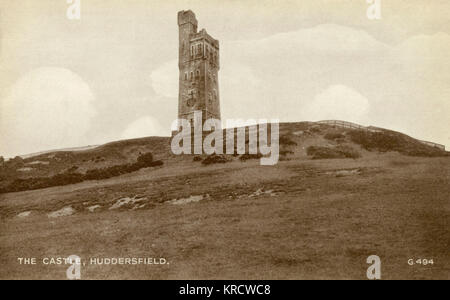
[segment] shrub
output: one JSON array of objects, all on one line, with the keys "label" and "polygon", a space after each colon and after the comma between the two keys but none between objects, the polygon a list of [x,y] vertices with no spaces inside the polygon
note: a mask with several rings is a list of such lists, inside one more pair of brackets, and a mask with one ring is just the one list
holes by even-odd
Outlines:
[{"label": "shrub", "polygon": [[150,165],[153,161],[153,157],[152,153],[148,152],[148,153],[143,154],[139,156],[138,155],[137,162],[142,164],[145,165]]},{"label": "shrub", "polygon": [[369,132],[357,130],[354,130],[348,133],[352,141],[360,145],[365,149],[369,151],[374,151],[374,150],[382,152],[392,151],[396,151],[403,154],[411,156],[421,156],[425,157],[446,156],[446,152],[436,148],[423,144],[419,141],[405,135],[398,133],[389,131],[377,132]]},{"label": "shrub", "polygon": [[19,156],[14,157],[16,158],[10,159],[6,162],[5,163],[6,166],[10,168],[14,168],[16,169],[21,167],[24,166],[24,160]]},{"label": "shrub", "polygon": [[242,161],[244,161],[252,159],[258,159],[262,157],[262,154],[260,153],[256,153],[258,154],[243,154],[238,158]]},{"label": "shrub", "polygon": [[289,137],[287,136],[281,136],[279,139],[279,143],[280,145],[289,146],[295,146],[298,144]]},{"label": "shrub", "polygon": [[340,145],[334,148],[347,158],[354,158],[352,159],[360,158],[361,156],[360,152],[355,149],[354,148],[349,146]]},{"label": "shrub", "polygon": [[162,166],[164,164],[163,161],[159,160],[155,161],[153,161],[150,165],[149,167],[153,167]]},{"label": "shrub", "polygon": [[377,150],[383,152],[394,150],[400,148],[401,141],[398,137],[384,132],[370,132],[355,130],[348,133],[352,141],[360,145],[367,150],[371,151],[372,150]]},{"label": "shrub", "polygon": [[307,148],[307,154],[313,158],[311,159],[324,159],[347,158],[353,158],[355,159],[361,157],[360,153],[355,149],[351,147],[347,146],[327,147],[315,146],[311,146]]},{"label": "shrub", "polygon": [[342,139],[346,137],[341,133],[328,133],[324,135],[324,138],[330,140]]},{"label": "shrub", "polygon": [[194,156],[193,159],[194,162],[202,161],[203,160],[201,156]]},{"label": "shrub", "polygon": [[309,129],[310,132],[313,133],[317,133],[321,132],[321,126],[319,125],[315,125],[310,128]]},{"label": "shrub", "polygon": [[290,150],[281,150],[280,149],[279,154],[283,156],[290,154],[294,154],[294,152]]},{"label": "shrub", "polygon": [[48,187],[66,185],[81,182],[85,180],[98,180],[105,179],[136,171],[142,168],[149,167],[154,167],[163,165],[163,161],[159,160],[155,161],[154,162],[150,152],[139,157],[136,163],[117,165],[111,167],[92,169],[88,170],[85,174],[76,173],[75,171],[78,167],[74,166],[62,173],[49,177],[39,177],[24,179],[16,179],[8,185],[0,189],[0,193],[13,192],[36,189],[44,188]]},{"label": "shrub", "polygon": [[66,170],[67,173],[72,173],[76,171],[79,167],[77,166],[73,166]]},{"label": "shrub", "polygon": [[221,155],[214,154],[207,156],[202,162],[202,164],[207,165],[219,163],[226,163],[230,160],[224,155]]}]

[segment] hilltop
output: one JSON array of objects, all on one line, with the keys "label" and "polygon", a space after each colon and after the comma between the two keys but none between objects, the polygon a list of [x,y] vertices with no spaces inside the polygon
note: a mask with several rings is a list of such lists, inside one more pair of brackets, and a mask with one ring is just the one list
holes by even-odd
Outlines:
[{"label": "hilltop", "polygon": [[[74,178],[73,174],[82,176],[91,171],[103,170],[109,172],[107,168],[120,168],[134,163],[140,155],[151,153],[154,158],[167,165],[184,160],[191,161],[192,157],[184,155],[178,156],[171,154],[170,137],[147,137],[113,142],[87,149],[74,151],[66,150],[40,153],[32,156],[27,156],[23,159],[17,157],[0,167],[0,192],[17,191],[51,186],[53,179],[58,176],[59,185],[79,182],[86,180],[80,177]],[[446,151],[429,145],[401,133],[379,128],[361,126],[345,122],[331,124],[308,122],[280,123],[280,160],[335,158],[358,158],[373,153],[394,151],[409,156],[433,157],[449,155]],[[126,168],[110,175],[100,176],[87,176],[87,179],[99,179],[112,177],[132,171],[136,171],[140,168]],[[221,160],[225,161],[250,159],[255,157],[247,155],[240,157],[236,155]],[[202,161],[204,156],[195,160]],[[246,142],[248,148],[248,135]]]},{"label": "hilltop", "polygon": [[[449,265],[447,231],[450,160],[447,152],[424,144],[410,137],[392,131],[344,128],[308,122],[280,124],[280,162],[274,166],[261,166],[256,156],[217,156],[174,155],[170,153],[169,137],[153,137],[115,142],[84,151],[47,153],[16,162],[20,167],[37,169],[17,172],[26,183],[26,176],[46,177],[58,174],[86,174],[92,169],[109,170],[115,166],[133,166],[143,157],[149,159],[139,169],[98,180],[85,180],[72,184],[18,192],[0,194],[0,278],[65,279],[66,265],[46,265],[24,266],[17,264],[17,257],[65,257],[76,254],[89,263],[90,258],[117,257],[164,257],[170,264],[149,266],[135,266],[87,265],[82,268],[82,279],[262,279],[365,279],[367,256],[375,254],[382,258],[383,279],[449,278],[444,266]],[[406,261],[419,255],[440,263],[421,268],[409,266]],[[13,180],[5,178],[1,181],[5,186]],[[7,172],[15,172],[11,167]]]}]

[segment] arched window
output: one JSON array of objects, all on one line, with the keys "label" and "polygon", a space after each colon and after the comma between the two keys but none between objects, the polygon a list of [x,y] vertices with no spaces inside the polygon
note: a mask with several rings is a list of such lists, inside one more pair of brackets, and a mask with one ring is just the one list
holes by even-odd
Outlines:
[{"label": "arched window", "polygon": [[187,80],[188,80],[188,72],[185,72],[184,75],[184,79]]},{"label": "arched window", "polygon": [[197,70],[196,73],[196,77],[200,77],[200,70]]},{"label": "arched window", "polygon": [[217,92],[214,88],[213,92],[213,96],[214,100],[217,100]]},{"label": "arched window", "polygon": [[194,78],[194,73],[192,70],[190,73],[190,79],[193,80]]},{"label": "arched window", "polygon": [[192,44],[191,49],[191,53],[190,51],[191,56],[194,56],[194,47]]}]

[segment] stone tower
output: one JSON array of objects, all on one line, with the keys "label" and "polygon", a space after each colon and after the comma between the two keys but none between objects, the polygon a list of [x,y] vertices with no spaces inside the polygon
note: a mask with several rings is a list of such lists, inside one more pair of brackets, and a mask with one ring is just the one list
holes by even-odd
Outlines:
[{"label": "stone tower", "polygon": [[198,23],[195,14],[190,10],[178,12],[179,40],[179,84],[178,119],[188,119],[192,124],[194,117],[194,111],[202,111],[202,121],[211,118],[220,119],[220,109],[218,75],[219,67],[219,41],[211,37],[204,29],[197,31],[197,27]]}]

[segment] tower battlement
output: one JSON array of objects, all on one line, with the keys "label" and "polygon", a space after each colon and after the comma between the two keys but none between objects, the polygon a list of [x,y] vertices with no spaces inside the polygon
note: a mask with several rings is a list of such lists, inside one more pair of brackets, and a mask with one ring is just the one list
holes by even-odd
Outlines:
[{"label": "tower battlement", "polygon": [[178,24],[179,26],[183,25],[187,23],[190,23],[196,26],[198,25],[198,22],[196,18],[195,13],[190,10],[186,10],[188,11],[182,11],[178,12]]}]

